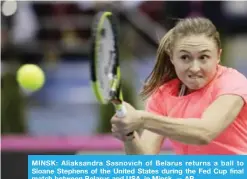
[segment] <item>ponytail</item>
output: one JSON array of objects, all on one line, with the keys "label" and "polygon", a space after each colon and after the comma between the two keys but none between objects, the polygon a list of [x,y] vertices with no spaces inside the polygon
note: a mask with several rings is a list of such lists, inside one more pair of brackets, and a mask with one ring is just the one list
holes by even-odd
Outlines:
[{"label": "ponytail", "polygon": [[158,48],[156,58],[156,62],[154,68],[145,81],[145,83],[142,91],[141,92],[141,96],[145,98],[149,97],[154,92],[163,84],[175,78],[176,76],[175,70],[173,65],[170,60],[171,52],[172,39],[173,33],[173,29],[170,29],[161,40]]}]

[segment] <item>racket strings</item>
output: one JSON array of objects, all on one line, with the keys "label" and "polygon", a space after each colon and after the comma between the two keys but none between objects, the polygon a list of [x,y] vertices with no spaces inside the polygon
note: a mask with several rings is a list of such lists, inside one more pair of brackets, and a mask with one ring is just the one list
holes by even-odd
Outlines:
[{"label": "racket strings", "polygon": [[116,65],[114,60],[116,55],[114,48],[114,38],[112,30],[109,28],[110,24],[107,20],[104,23],[104,28],[103,26],[104,31],[103,35],[101,38],[101,43],[100,45],[101,47],[99,51],[99,56],[98,61],[99,65],[98,65],[100,73],[98,73],[98,77],[97,78],[101,81],[100,86],[101,89],[106,100],[111,100],[112,96],[116,96],[114,94],[118,85],[117,80],[118,82],[116,75]]}]

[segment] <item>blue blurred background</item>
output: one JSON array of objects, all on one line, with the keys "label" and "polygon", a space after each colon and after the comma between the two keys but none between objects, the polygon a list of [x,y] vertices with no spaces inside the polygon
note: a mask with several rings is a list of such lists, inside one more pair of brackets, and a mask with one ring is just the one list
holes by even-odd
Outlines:
[{"label": "blue blurred background", "polygon": [[[20,136],[32,137],[35,143],[35,137],[59,138],[66,138],[68,142],[71,137],[89,137],[105,135],[109,134],[109,118],[114,114],[111,106],[104,107],[98,104],[91,90],[89,75],[89,53],[91,36],[90,31],[93,16],[100,10],[112,10],[118,17],[119,21],[121,64],[126,91],[125,96],[135,107],[142,109],[145,103],[138,96],[143,81],[147,76],[154,65],[157,43],[167,30],[172,27],[178,18],[184,18],[190,16],[204,16],[210,18],[220,31],[223,45],[223,64],[236,68],[247,76],[247,2],[241,1],[156,1],[139,1],[111,1],[103,2],[99,1],[49,2],[41,2],[21,1],[17,2],[17,9],[10,14],[11,8],[7,1],[1,1],[1,96],[2,140],[6,151],[19,146],[19,144],[11,145]],[[46,78],[45,86],[39,91],[32,94],[21,90],[16,83],[15,74],[21,64],[32,63],[40,65],[45,72]],[[14,136],[11,140],[2,136]],[[25,141],[20,144],[25,145]]]}]

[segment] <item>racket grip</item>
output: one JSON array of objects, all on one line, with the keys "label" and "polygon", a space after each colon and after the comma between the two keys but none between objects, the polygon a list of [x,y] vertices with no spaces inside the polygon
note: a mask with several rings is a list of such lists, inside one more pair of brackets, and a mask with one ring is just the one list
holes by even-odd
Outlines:
[{"label": "racket grip", "polygon": [[[117,117],[121,118],[124,117],[125,117],[125,116],[127,112],[127,111],[124,105],[121,105],[119,109],[116,109],[116,113]],[[131,132],[126,135],[129,136],[133,135],[134,132]]]}]

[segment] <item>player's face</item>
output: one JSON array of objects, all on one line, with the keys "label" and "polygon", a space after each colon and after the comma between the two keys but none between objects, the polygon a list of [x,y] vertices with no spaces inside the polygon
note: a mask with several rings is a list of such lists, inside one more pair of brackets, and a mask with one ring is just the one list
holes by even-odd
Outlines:
[{"label": "player's face", "polygon": [[208,84],[213,78],[216,73],[217,66],[220,60],[221,50],[218,49],[214,40],[203,35],[197,36],[191,35],[193,36],[188,36],[180,39],[176,41],[173,51],[171,59],[178,77],[190,90],[196,90],[201,88]]}]

